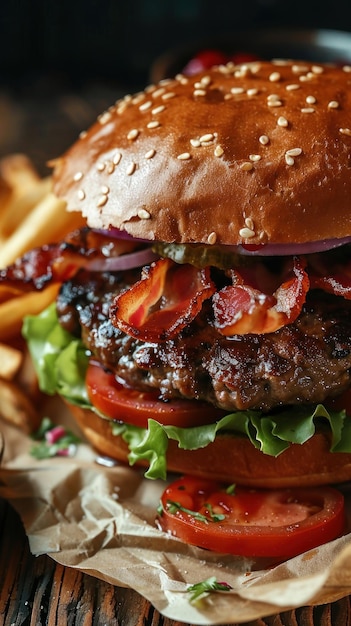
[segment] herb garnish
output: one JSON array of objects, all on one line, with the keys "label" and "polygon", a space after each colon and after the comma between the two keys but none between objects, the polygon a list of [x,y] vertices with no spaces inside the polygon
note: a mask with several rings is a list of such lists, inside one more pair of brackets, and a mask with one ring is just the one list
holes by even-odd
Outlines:
[{"label": "herb garnish", "polygon": [[191,510],[184,507],[178,502],[167,500],[167,509],[171,514],[175,514],[177,511],[181,511],[192,516],[197,520],[206,523],[223,521],[227,517],[223,514],[214,513],[212,506],[209,504],[205,504],[208,510],[209,515],[205,515],[196,511]]},{"label": "herb garnish", "polygon": [[190,601],[193,602],[197,601],[201,596],[206,595],[212,592],[229,592],[232,588],[228,583],[224,582],[217,582],[217,579],[214,577],[210,577],[210,578],[195,584],[188,586],[187,591],[191,594]]},{"label": "herb garnish", "polygon": [[80,441],[76,435],[61,425],[55,425],[48,417],[44,417],[38,430],[32,435],[32,439],[39,442],[32,446],[30,453],[36,459],[40,460],[57,456],[73,456],[76,451],[76,446]]}]

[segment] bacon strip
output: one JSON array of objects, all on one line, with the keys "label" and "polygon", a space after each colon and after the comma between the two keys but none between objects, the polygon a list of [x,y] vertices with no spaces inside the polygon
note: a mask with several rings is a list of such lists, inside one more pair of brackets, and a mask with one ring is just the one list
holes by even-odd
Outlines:
[{"label": "bacon strip", "polygon": [[274,332],[283,326],[294,321],[300,313],[309,288],[309,280],[304,268],[305,264],[299,257],[293,257],[292,266],[284,273],[284,282],[271,294],[264,293],[256,287],[256,281],[252,280],[251,285],[236,271],[232,271],[232,277],[233,285],[225,287],[213,296],[213,307],[216,327],[220,333],[226,336],[253,333],[257,334]]},{"label": "bacon strip", "polygon": [[342,264],[332,261],[330,256],[327,258],[320,255],[315,255],[309,261],[309,268],[308,268],[311,284],[311,288],[318,289],[318,288],[329,293],[349,299],[351,299],[351,260],[347,261]]},{"label": "bacon strip", "polygon": [[64,281],[70,278],[82,267],[88,268],[95,263],[104,268],[104,263],[110,262],[122,255],[133,251],[137,244],[132,241],[118,240],[85,228],[68,235],[66,239],[61,243],[41,246],[26,253],[12,265],[7,268],[0,270],[0,298],[1,292],[18,293],[36,290],[41,290],[51,283]]},{"label": "bacon strip", "polygon": [[112,323],[121,330],[129,335],[144,341],[159,342],[173,337],[193,320],[201,309],[203,302],[215,293],[215,286],[210,277],[210,268],[199,269],[187,264],[179,265],[168,259],[161,259],[151,265],[138,282],[129,289],[116,297],[110,311]]}]

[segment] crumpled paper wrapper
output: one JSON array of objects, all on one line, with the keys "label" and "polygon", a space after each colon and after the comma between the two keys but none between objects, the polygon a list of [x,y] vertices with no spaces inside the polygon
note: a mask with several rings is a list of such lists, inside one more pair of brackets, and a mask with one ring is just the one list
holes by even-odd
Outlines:
[{"label": "crumpled paper wrapper", "polygon": [[[87,444],[80,444],[75,458],[57,458],[37,462],[28,452],[34,443],[24,434],[4,423],[0,423],[0,427],[5,444],[0,474],[0,496],[9,500],[22,519],[33,555],[47,554],[60,564],[74,568],[115,585],[134,589],[151,602],[159,612],[170,619],[195,624],[218,624],[249,621],[298,607],[332,602],[351,593],[351,534],[273,567],[246,559],[213,553],[187,545],[157,529],[154,519],[160,496],[165,486],[163,482],[146,480],[141,473],[121,465],[109,468],[96,464],[96,455]],[[214,575],[219,582],[224,581],[233,588],[230,592],[210,593],[195,603],[191,602],[187,587]],[[56,405],[57,420],[61,423],[66,419],[63,407]]]}]

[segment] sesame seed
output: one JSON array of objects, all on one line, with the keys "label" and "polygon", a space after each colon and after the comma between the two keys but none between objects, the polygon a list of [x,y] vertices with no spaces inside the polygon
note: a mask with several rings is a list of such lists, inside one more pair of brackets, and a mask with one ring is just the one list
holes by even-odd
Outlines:
[{"label": "sesame seed", "polygon": [[247,217],[246,219],[245,217],[245,223],[246,227],[253,231],[254,231],[254,223],[251,217]]},{"label": "sesame seed", "polygon": [[282,105],[282,101],[279,95],[275,94],[271,94],[267,96],[267,102],[268,106],[280,106]]},{"label": "sesame seed", "polygon": [[306,65],[302,65],[294,64],[291,69],[293,73],[299,73],[308,72],[308,68],[309,69]]},{"label": "sesame seed", "polygon": [[294,159],[291,155],[287,154],[285,154],[285,158],[286,164],[290,166],[294,165],[295,161]]},{"label": "sesame seed", "polygon": [[126,172],[128,176],[132,175],[135,172],[136,168],[136,164],[135,162],[131,162],[128,167]]},{"label": "sesame seed", "polygon": [[245,91],[243,87],[234,87],[232,88],[231,89],[231,93],[234,95],[238,95],[244,93],[244,91]]},{"label": "sesame seed", "polygon": [[244,171],[249,171],[253,169],[253,164],[251,162],[247,161],[240,164],[240,169]]},{"label": "sesame seed", "polygon": [[79,200],[84,200],[86,196],[86,195],[83,189],[79,189],[77,195]]},{"label": "sesame seed", "polygon": [[289,84],[286,86],[286,90],[288,91],[292,91],[300,89],[300,85],[298,84]]},{"label": "sesame seed", "polygon": [[165,89],[166,88],[162,87],[155,90],[152,95],[153,98],[156,98],[160,96],[165,93]]},{"label": "sesame seed", "polygon": [[307,82],[316,76],[311,72],[310,72],[305,75],[301,75],[299,78],[300,82]]},{"label": "sesame seed", "polygon": [[222,147],[223,146],[217,145],[214,151],[214,155],[217,157],[219,157],[223,155],[224,153],[224,151]]},{"label": "sesame seed", "polygon": [[187,77],[180,73],[176,75],[175,78],[180,84],[184,85],[188,84],[189,80]]},{"label": "sesame seed", "polygon": [[112,116],[110,112],[108,111],[107,111],[103,113],[97,118],[99,123],[103,125],[107,123],[111,118]]},{"label": "sesame seed", "polygon": [[298,156],[302,154],[302,149],[300,148],[293,148],[286,151],[286,155],[291,156]]},{"label": "sesame seed", "polygon": [[280,116],[277,120],[277,125],[281,127],[287,127],[289,123],[288,124],[288,120],[283,116]]},{"label": "sesame seed", "polygon": [[116,109],[116,111],[120,116],[128,107],[128,105],[127,104],[122,102],[121,105],[120,103]]},{"label": "sesame seed", "polygon": [[195,89],[193,93],[194,96],[204,96],[206,95],[206,91],[203,89]]},{"label": "sesame seed", "polygon": [[97,170],[101,172],[105,169],[106,165],[104,162],[98,162],[96,166]]},{"label": "sesame seed", "polygon": [[316,102],[316,98],[312,95],[310,95],[306,97],[306,103],[309,104],[315,104]]},{"label": "sesame seed", "polygon": [[165,78],[159,81],[159,85],[163,85],[168,86],[175,83],[173,78]]},{"label": "sesame seed", "polygon": [[127,139],[130,140],[134,140],[138,137],[139,133],[139,130],[134,128],[135,129],[130,130],[127,135]]},{"label": "sesame seed", "polygon": [[101,192],[103,195],[107,195],[110,191],[110,188],[107,186],[105,185],[101,187]]},{"label": "sesame seed", "polygon": [[279,72],[272,72],[269,77],[269,80],[272,82],[278,82],[280,80],[281,76]]},{"label": "sesame seed", "polygon": [[315,109],[312,107],[303,107],[305,108],[301,108],[301,113],[311,113],[315,112]]},{"label": "sesame seed", "polygon": [[156,128],[160,126],[160,122],[156,120],[152,120],[154,121],[150,121],[147,125],[147,128],[151,129]]},{"label": "sesame seed", "polygon": [[187,160],[191,159],[191,157],[190,153],[186,152],[184,153],[182,153],[177,156],[177,159],[180,160]]},{"label": "sesame seed", "polygon": [[132,104],[139,104],[146,96],[144,95],[146,94],[142,92],[140,93],[135,95],[131,100]]},{"label": "sesame seed", "polygon": [[246,227],[239,229],[239,234],[241,238],[247,239],[251,238],[255,236],[255,232],[251,229],[247,227]]},{"label": "sesame seed", "polygon": [[208,244],[212,245],[215,244],[215,243],[217,239],[217,234],[215,232],[211,232],[208,236],[207,240]]},{"label": "sesame seed", "polygon": [[116,154],[114,155],[112,160],[114,165],[118,165],[122,157],[121,153],[120,152],[116,152]]},{"label": "sesame seed", "polygon": [[250,154],[249,157],[250,161],[255,162],[256,162],[260,161],[262,157],[260,156],[262,155],[256,154]]},{"label": "sesame seed", "polygon": [[351,129],[349,128],[341,128],[340,127],[339,132],[344,135],[351,136]]},{"label": "sesame seed", "polygon": [[247,95],[250,96],[248,97],[253,96],[258,94],[258,89],[256,88],[252,88],[247,90]]},{"label": "sesame seed", "polygon": [[313,67],[312,65],[312,69],[311,67],[313,73],[318,74],[322,74],[324,72],[324,68],[320,66],[314,65]]},{"label": "sesame seed", "polygon": [[210,84],[211,84],[212,80],[211,76],[207,75],[206,75],[202,77],[200,82],[201,82],[202,85],[207,86]]},{"label": "sesame seed", "polygon": [[83,177],[83,173],[80,171],[78,172],[74,175],[73,180],[76,182],[80,181]]},{"label": "sesame seed", "polygon": [[138,211],[138,217],[141,219],[149,219],[151,218],[151,214],[145,209],[143,208]]},{"label": "sesame seed", "polygon": [[266,135],[261,135],[259,138],[259,142],[263,145],[267,145],[269,142],[269,137]]},{"label": "sesame seed", "polygon": [[197,148],[195,147],[200,147],[201,145],[201,141],[198,139],[190,139],[190,143],[193,147]]},{"label": "sesame seed", "polygon": [[351,72],[351,65],[344,65],[342,69],[343,69],[344,72],[349,73]]},{"label": "sesame seed", "polygon": [[97,203],[97,207],[101,207],[105,205],[107,202],[108,198],[106,194],[104,194],[98,199]]},{"label": "sesame seed", "polygon": [[166,100],[171,99],[177,95],[173,92],[168,92],[162,95],[162,100]]},{"label": "sesame seed", "polygon": [[165,106],[163,105],[161,105],[157,107],[152,110],[152,114],[157,114],[163,112],[165,110]]},{"label": "sesame seed", "polygon": [[213,141],[214,137],[213,133],[207,133],[201,136],[199,141],[202,143],[204,142],[206,142],[204,143]]},{"label": "sesame seed", "polygon": [[145,159],[150,159],[154,157],[156,153],[157,152],[153,149],[151,149],[145,153]]},{"label": "sesame seed", "polygon": [[106,170],[107,174],[111,174],[113,173],[115,169],[115,165],[112,161],[108,161],[106,164]]},{"label": "sesame seed", "polygon": [[80,132],[79,137],[80,139],[84,139],[87,135],[88,134],[86,130],[84,130]]},{"label": "sesame seed", "polygon": [[147,101],[145,102],[139,106],[139,110],[142,111],[148,110],[152,105],[152,103],[151,101]]},{"label": "sesame seed", "polygon": [[333,100],[328,103],[328,109],[334,109],[339,108],[339,103],[340,102]]}]

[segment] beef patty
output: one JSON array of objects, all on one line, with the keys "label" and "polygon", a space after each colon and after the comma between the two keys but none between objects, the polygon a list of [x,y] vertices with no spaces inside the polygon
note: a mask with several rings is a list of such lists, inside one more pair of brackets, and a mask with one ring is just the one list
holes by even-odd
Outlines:
[{"label": "beef patty", "polygon": [[113,326],[109,318],[109,307],[115,295],[138,279],[139,273],[134,271],[119,273],[93,274],[81,270],[72,280],[64,284],[58,297],[57,308],[60,322],[68,331],[81,336],[91,353],[128,385],[142,390],[156,388],[160,390],[160,398],[165,400],[182,397],[205,400],[226,410],[259,409],[266,411],[281,405],[322,402],[326,397],[338,395],[351,385],[351,302],[317,291],[311,291],[300,315],[295,322],[269,334],[226,337],[220,335],[212,324],[212,310],[208,301],[193,322],[173,339],[159,343],[146,343],[128,336]]}]

